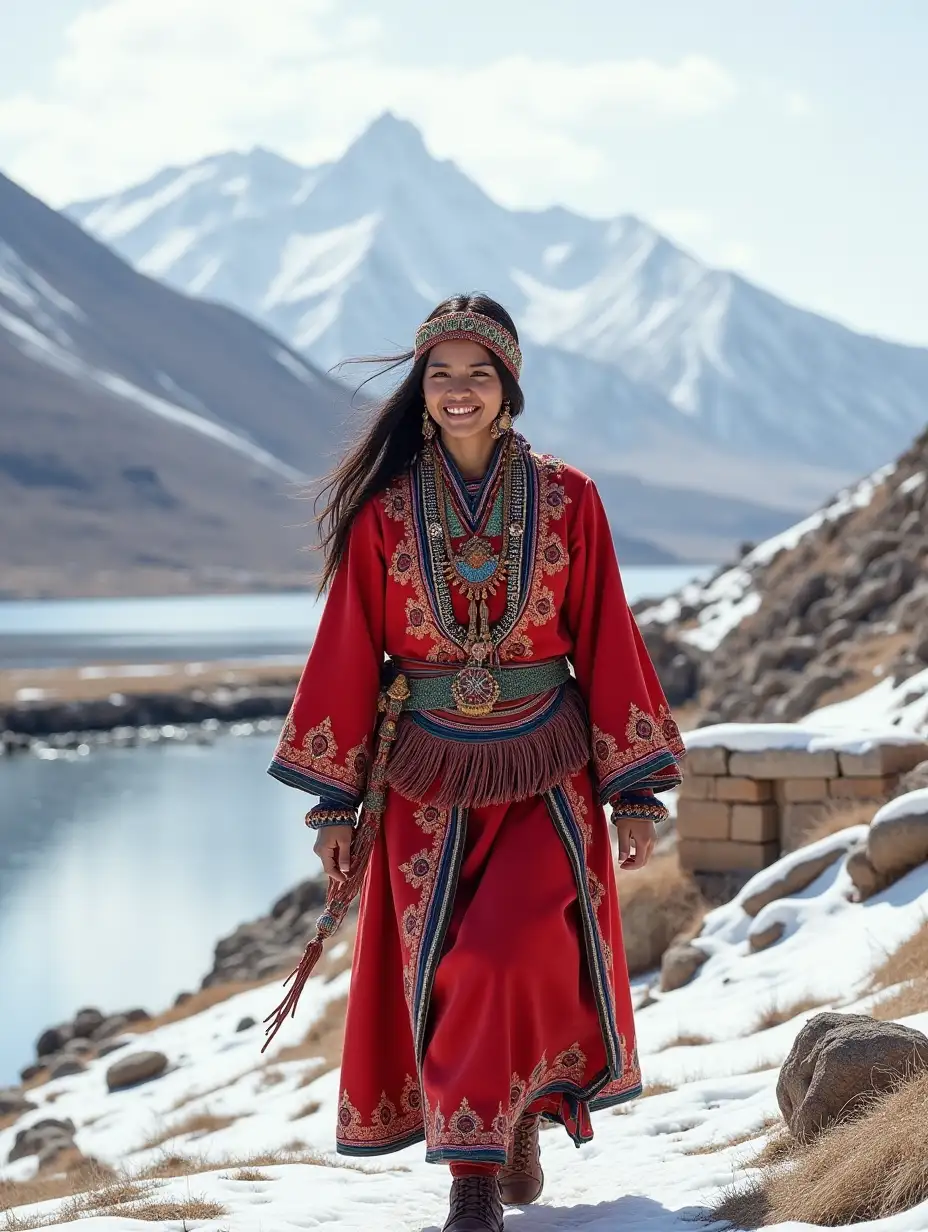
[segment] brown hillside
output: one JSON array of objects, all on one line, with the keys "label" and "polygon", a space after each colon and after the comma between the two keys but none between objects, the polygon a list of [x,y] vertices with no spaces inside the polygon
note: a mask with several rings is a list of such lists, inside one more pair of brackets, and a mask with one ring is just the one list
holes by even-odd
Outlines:
[{"label": "brown hillside", "polygon": [[[319,475],[327,468],[343,432],[348,402],[343,390],[264,330],[231,310],[190,299],[140,275],[73,224],[0,175],[0,524],[0,591],[9,595],[239,588],[306,580],[307,506],[293,501],[296,474]],[[191,412],[199,423],[236,433],[231,445],[177,420]],[[147,396],[163,400],[159,407],[141,405]],[[248,457],[251,444],[270,456]]]}]

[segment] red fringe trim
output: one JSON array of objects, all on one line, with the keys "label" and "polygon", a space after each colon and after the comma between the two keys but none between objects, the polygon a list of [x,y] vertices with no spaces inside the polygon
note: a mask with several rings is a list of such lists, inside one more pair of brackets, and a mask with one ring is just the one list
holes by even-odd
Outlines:
[{"label": "red fringe trim", "polygon": [[578,690],[566,687],[559,707],[541,726],[514,739],[502,740],[458,741],[438,737],[418,726],[409,714],[403,716],[386,771],[386,782],[404,797],[415,802],[427,801],[442,807],[477,807],[526,799],[545,792],[581,770],[591,759],[589,722]]}]

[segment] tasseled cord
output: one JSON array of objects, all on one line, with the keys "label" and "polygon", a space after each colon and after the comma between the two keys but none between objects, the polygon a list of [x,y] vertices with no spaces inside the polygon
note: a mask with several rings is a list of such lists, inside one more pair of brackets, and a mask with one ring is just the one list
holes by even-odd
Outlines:
[{"label": "tasseled cord", "polygon": [[409,695],[408,685],[403,675],[398,675],[380,700],[383,717],[378,729],[377,748],[359,824],[353,835],[350,856],[350,871],[346,881],[340,883],[330,878],[325,909],[317,921],[315,934],[306,947],[298,965],[284,982],[284,987],[293,982],[280,1004],[264,1019],[267,1037],[261,1051],[266,1050],[288,1017],[294,1017],[300,996],[322,954],[324,940],[336,933],[361,887],[383,816],[386,783],[385,772],[403,703]]}]

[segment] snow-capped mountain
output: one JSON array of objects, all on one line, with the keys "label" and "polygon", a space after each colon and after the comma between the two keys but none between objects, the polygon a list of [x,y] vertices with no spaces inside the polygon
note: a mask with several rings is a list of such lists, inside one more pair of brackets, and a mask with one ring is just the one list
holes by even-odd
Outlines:
[{"label": "snow-capped mountain", "polygon": [[231,304],[264,322],[325,368],[349,356],[398,351],[408,346],[415,326],[436,302],[452,291],[480,288],[506,302],[520,325],[526,352],[527,434],[540,447],[566,450],[582,466],[805,510],[846,481],[897,453],[925,421],[928,352],[862,336],[779,300],[730,273],[710,269],[634,217],[594,220],[558,207],[533,213],[503,209],[453,164],[432,158],[414,125],[385,114],[335,162],[307,170],[263,150],[211,157],[191,167],[165,170],[148,182],[106,199],[76,204],[70,215],[146,272],[192,294]]}]

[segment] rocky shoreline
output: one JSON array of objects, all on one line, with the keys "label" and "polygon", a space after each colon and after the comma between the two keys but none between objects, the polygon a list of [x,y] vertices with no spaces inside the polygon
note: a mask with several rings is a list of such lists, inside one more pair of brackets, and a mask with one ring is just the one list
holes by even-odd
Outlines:
[{"label": "rocky shoreline", "polygon": [[293,696],[293,684],[281,684],[177,693],[115,694],[105,698],[65,701],[55,700],[32,702],[0,709],[0,755],[48,749],[63,751],[99,746],[131,747],[178,736],[208,739],[234,724],[278,721],[286,715]]}]

